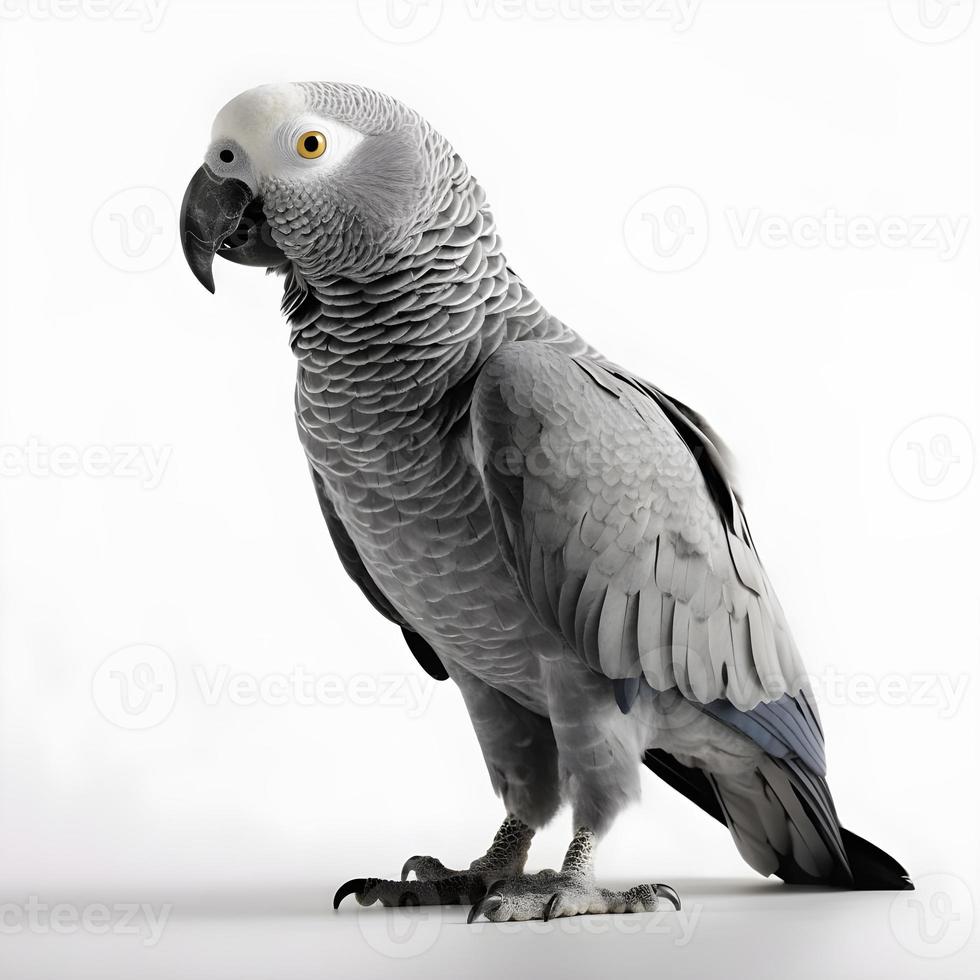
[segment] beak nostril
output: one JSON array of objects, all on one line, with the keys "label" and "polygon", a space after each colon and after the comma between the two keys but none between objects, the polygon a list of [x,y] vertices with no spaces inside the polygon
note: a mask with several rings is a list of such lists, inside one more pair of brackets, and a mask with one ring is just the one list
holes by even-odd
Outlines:
[{"label": "beak nostril", "polygon": [[223,149],[219,154],[219,158],[222,162],[227,163],[231,163],[235,160],[234,153],[229,149]]}]

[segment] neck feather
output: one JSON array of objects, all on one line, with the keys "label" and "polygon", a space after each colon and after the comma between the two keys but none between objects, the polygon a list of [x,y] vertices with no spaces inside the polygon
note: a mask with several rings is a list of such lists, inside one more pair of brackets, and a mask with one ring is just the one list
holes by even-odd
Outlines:
[{"label": "neck feather", "polygon": [[506,263],[490,212],[479,185],[470,177],[450,195],[438,216],[399,254],[388,257],[375,275],[362,278],[328,277],[316,282],[304,281],[294,269],[288,274],[284,305],[292,326],[291,346],[298,359],[297,414],[308,452],[319,443],[325,453],[332,444],[357,457],[359,466],[409,444],[417,446],[447,432],[467,410],[470,383],[482,363],[503,341],[533,337],[556,340],[575,337],[560,321],[549,315]]}]

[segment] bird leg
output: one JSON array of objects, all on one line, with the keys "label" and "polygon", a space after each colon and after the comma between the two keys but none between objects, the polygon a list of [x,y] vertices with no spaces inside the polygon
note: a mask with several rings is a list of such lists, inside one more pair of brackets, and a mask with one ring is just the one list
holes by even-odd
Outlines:
[{"label": "bird leg", "polygon": [[551,918],[589,913],[613,913],[655,911],[660,898],[667,898],[679,911],[680,901],[673,888],[664,884],[640,884],[621,893],[598,887],[595,882],[593,868],[593,854],[597,836],[586,826],[576,831],[559,872],[549,869],[533,874],[520,874],[492,885],[484,896],[471,907],[467,922],[472,922],[481,914],[491,921],[519,921],[539,918],[547,921]]},{"label": "bird leg", "polygon": [[[351,879],[339,888],[334,899],[334,909],[338,908],[344,897],[353,893],[359,905],[366,906],[379,902],[385,906],[442,905],[477,902],[486,892],[489,884],[520,874],[524,868],[534,830],[515,816],[507,815],[486,853],[472,862],[466,871],[449,869],[437,858],[418,855],[409,858],[402,870],[400,881],[372,878]],[[407,880],[412,871],[416,880]]]}]

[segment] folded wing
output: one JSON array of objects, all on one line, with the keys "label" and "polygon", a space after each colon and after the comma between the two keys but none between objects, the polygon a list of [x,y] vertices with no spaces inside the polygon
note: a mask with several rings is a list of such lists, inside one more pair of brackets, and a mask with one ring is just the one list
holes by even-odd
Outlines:
[{"label": "folded wing", "polygon": [[698,415],[646,383],[603,361],[567,355],[544,343],[522,342],[503,345],[486,363],[476,385],[472,409],[474,444],[500,546],[525,596],[542,622],[559,634],[587,665],[616,683],[620,705],[627,708],[641,676],[656,691],[677,688],[684,697],[750,737],[775,757],[794,756],[819,776],[824,772],[823,739],[799,654],[753,544],[722,445]]}]

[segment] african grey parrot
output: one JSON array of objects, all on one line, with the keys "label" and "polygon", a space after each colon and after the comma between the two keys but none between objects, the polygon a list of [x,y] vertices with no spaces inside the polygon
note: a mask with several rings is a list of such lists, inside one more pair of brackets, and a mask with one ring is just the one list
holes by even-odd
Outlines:
[{"label": "african grey parrot", "polygon": [[[756,871],[794,883],[894,889],[911,887],[898,862],[840,825],[825,777],[824,739],[802,662],[750,535],[726,448],[698,413],[602,355],[546,310],[507,263],[484,192],[449,143],[415,112],[389,96],[348,83],[268,84],[240,95],[219,111],[204,162],[187,188],[181,212],[182,247],[195,276],[213,292],[212,256],[274,269],[285,276],[284,308],[298,365],[294,412],[319,503],[343,565],[377,611],[399,627],[413,654],[430,674],[458,685],[507,817],[486,853],[463,870],[450,870],[434,857],[410,857],[398,881],[365,877],[341,886],[334,903],[353,892],[361,904],[473,902],[470,915],[499,920],[655,909],[660,897],[679,903],[668,885],[642,884],[620,893],[596,885],[592,850],[622,808],[639,795],[641,762],[729,829],[742,856]],[[561,870],[523,873],[531,839],[565,801],[573,808],[574,836]]]}]

